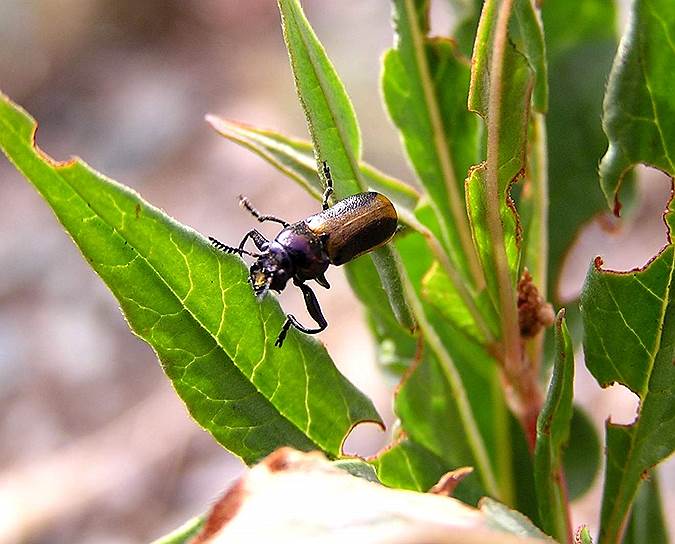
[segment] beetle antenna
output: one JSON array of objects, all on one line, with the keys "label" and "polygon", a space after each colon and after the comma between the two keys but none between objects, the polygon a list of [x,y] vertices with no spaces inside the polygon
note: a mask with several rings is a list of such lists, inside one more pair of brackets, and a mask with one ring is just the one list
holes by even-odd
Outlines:
[{"label": "beetle antenna", "polygon": [[260,257],[260,254],[253,253],[241,248],[237,248],[225,245],[222,242],[210,236],[208,238],[211,243],[215,248],[228,254],[247,255],[256,258]]},{"label": "beetle antenna", "polygon": [[248,211],[261,223],[267,221],[275,222],[280,224],[284,227],[288,227],[289,223],[284,220],[272,215],[262,214],[254,207],[248,198],[242,195],[239,195],[239,201],[240,205]]},{"label": "beetle antenna", "polygon": [[322,161],[322,169],[323,173],[326,183],[326,188],[323,194],[322,203],[322,209],[325,210],[329,208],[328,200],[333,192],[333,182],[331,172],[326,160]]}]

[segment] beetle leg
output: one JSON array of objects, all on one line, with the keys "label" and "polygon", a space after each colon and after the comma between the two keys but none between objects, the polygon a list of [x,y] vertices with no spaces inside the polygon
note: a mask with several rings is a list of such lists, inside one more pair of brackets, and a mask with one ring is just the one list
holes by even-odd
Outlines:
[{"label": "beetle leg", "polygon": [[295,283],[302,291],[307,309],[310,315],[319,326],[319,328],[311,329],[301,324],[292,314],[288,314],[285,322],[275,342],[275,346],[281,347],[291,326],[307,334],[316,334],[321,332],[326,329],[328,323],[323,315],[317,299],[312,289],[303,283]]},{"label": "beetle leg", "polygon": [[212,245],[217,249],[229,254],[248,255],[256,258],[260,256],[259,254],[255,254],[243,249],[242,247],[237,248],[225,245],[222,242],[210,236],[208,238]]},{"label": "beetle leg", "polygon": [[258,231],[256,229],[252,229],[246,234],[242,240],[239,245],[239,249],[243,249],[244,246],[247,240],[250,238],[252,239],[256,247],[261,251],[265,251],[269,245],[269,241]]},{"label": "beetle leg", "polygon": [[333,192],[333,182],[330,170],[328,166],[326,161],[322,161],[322,168],[323,172],[326,182],[326,188],[323,194],[322,205],[322,209],[325,210],[329,208],[328,200]]},{"label": "beetle leg", "polygon": [[314,278],[317,283],[323,287],[327,289],[330,289],[330,285],[326,278],[324,274],[320,274],[320,275],[315,278]]},{"label": "beetle leg", "polygon": [[250,212],[259,222],[263,222],[267,221],[276,222],[280,224],[285,227],[289,227],[289,223],[284,220],[271,215],[262,215],[259,211],[255,209],[250,201],[244,196],[240,195],[239,197],[240,205]]}]

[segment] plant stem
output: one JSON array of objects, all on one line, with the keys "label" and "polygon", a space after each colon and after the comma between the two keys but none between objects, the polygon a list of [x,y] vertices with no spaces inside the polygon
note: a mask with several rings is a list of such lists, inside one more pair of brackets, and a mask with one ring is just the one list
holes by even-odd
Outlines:
[{"label": "plant stem", "polygon": [[[548,180],[547,137],[545,118],[543,114],[538,112],[533,112],[532,160],[530,162],[532,169],[530,179],[532,186],[532,195],[534,207],[533,214],[533,220],[536,231],[529,231],[530,238],[535,237],[535,244],[528,246],[529,252],[528,262],[534,264],[530,271],[541,295],[545,297],[548,290],[548,257],[549,253],[548,240],[548,211],[549,203]],[[542,361],[545,330],[541,332],[527,342],[526,347],[533,374],[538,374]]]}]

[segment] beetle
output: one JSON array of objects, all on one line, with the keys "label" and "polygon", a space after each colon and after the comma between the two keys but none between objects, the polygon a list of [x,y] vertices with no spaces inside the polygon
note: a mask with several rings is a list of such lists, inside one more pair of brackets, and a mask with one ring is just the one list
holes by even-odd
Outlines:
[{"label": "beetle", "polygon": [[[327,184],[322,199],[322,211],[298,222],[290,223],[275,216],[260,214],[246,197],[240,196],[240,204],[260,222],[277,222],[283,227],[274,240],[269,241],[256,229],[249,230],[236,248],[226,245],[211,236],[209,240],[215,248],[226,253],[251,256],[256,259],[250,266],[249,281],[256,296],[261,300],[270,289],[280,293],[291,279],[302,292],[308,313],[319,327],[313,329],[300,323],[294,315],[288,314],[274,345],[281,348],[291,326],[307,334],[317,334],[325,330],[328,324],[323,314],[315,294],[305,282],[313,280],[326,289],[331,288],[324,275],[329,265],[342,265],[387,243],[393,236],[397,228],[398,218],[395,208],[387,197],[377,192],[365,192],[352,195],[330,206],[328,200],[333,191],[333,183],[328,164],[323,160],[322,169]],[[244,246],[250,238],[260,253],[249,252]]]}]

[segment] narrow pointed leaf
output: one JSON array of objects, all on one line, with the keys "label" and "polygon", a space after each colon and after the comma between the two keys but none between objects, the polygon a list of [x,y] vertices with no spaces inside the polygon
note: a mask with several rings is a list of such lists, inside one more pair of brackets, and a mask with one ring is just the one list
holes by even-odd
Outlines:
[{"label": "narrow pointed leaf", "polygon": [[534,72],[533,108],[538,112],[546,113],[548,105],[548,80],[544,34],[539,11],[535,7],[535,3],[530,0],[516,0],[514,4],[514,17],[510,26],[510,34],[518,51],[526,57],[530,66]]},{"label": "narrow pointed leaf", "polygon": [[455,265],[466,279],[477,285],[483,282],[471,240],[464,199],[464,183],[469,167],[479,161],[480,139],[480,127],[478,119],[467,111],[466,102],[470,73],[469,63],[459,53],[453,43],[448,40],[427,38],[429,0],[393,0],[393,15],[396,34],[396,47],[387,52],[383,62],[382,85],[385,102],[390,116],[400,132],[408,157],[429,197],[440,232],[439,237],[444,243]]},{"label": "narrow pointed leaf", "polygon": [[[408,373],[399,387],[395,403],[395,411],[401,420],[402,429],[410,438],[440,458],[447,464],[446,471],[453,470],[461,466],[474,466],[475,472],[462,484],[467,492],[480,493],[480,489],[496,497],[505,493],[497,488],[496,474],[500,473],[499,448],[503,435],[500,423],[506,408],[500,402],[500,392],[492,388],[496,366],[483,350],[441,318],[431,305],[424,301],[421,290],[422,279],[433,262],[431,256],[424,252],[425,244],[421,236],[412,233],[396,241],[405,270],[407,289],[418,322],[419,332],[426,341],[415,365]],[[492,406],[493,410],[485,410],[486,403]]]},{"label": "narrow pointed leaf", "polygon": [[[371,253],[371,258],[375,266],[379,276],[380,282],[388,296],[389,303],[394,315],[399,323],[408,331],[414,331],[416,327],[415,319],[409,306],[406,300],[403,286],[400,277],[401,264],[397,252],[389,245],[377,249]],[[381,311],[381,309],[375,311]]]},{"label": "narrow pointed leaf", "polygon": [[[496,247],[491,233],[494,228],[489,221],[487,211],[489,196],[486,192],[487,174],[487,164],[483,163],[472,169],[466,188],[469,213],[474,238],[486,277],[489,290],[494,303],[498,306],[498,271],[495,265],[496,253],[505,251],[510,282],[515,286],[519,269],[521,231],[518,216],[510,196],[511,185],[524,174],[530,101],[534,75],[525,57],[507,39],[502,68],[502,95],[492,99],[500,102],[500,116],[495,127],[499,144],[497,159],[497,184],[498,210],[503,232],[503,248]],[[474,51],[469,107],[481,116],[487,123],[489,114],[490,92],[490,67],[497,15],[501,3],[496,0],[488,0],[484,6]]]},{"label": "narrow pointed leaf", "polygon": [[535,452],[535,478],[541,528],[548,534],[553,536],[560,542],[567,541],[570,529],[570,521],[568,517],[566,489],[563,473],[563,450],[569,438],[573,407],[574,352],[564,318],[564,312],[561,310],[556,321],[555,356],[553,374],[545,403],[537,422],[537,438]]},{"label": "narrow pointed leaf", "polygon": [[[281,14],[285,39],[295,79],[298,96],[303,106],[317,159],[328,162],[333,176],[335,196],[340,199],[367,189],[359,165],[361,154],[360,132],[354,110],[343,85],[303,12],[298,0],[278,0]],[[402,280],[397,274],[397,264],[392,253],[384,249],[375,258],[379,262],[380,274],[387,280],[382,284],[388,296],[390,306],[405,327],[412,328],[413,321],[407,303],[401,295],[403,291]]]},{"label": "narrow pointed leaf", "polygon": [[378,360],[383,366],[399,372],[404,371],[409,365],[416,351],[416,340],[412,333],[397,320],[389,304],[389,299],[380,281],[379,274],[371,259],[358,259],[345,267],[345,272],[352,288],[364,307],[370,328],[378,347]]},{"label": "narrow pointed leaf", "polygon": [[[479,344],[487,345],[489,341],[482,330],[478,326],[466,307],[455,287],[436,261],[425,275],[422,281],[422,294],[424,299],[431,303],[448,322]],[[494,336],[498,336],[498,325],[493,306],[487,298],[487,294],[484,290],[476,299],[477,304],[483,316],[488,319],[491,331]]]},{"label": "narrow pointed leaf", "polygon": [[380,483],[375,469],[372,465],[363,460],[355,458],[348,458],[339,460],[333,462],[333,465],[356,477],[362,478],[368,481],[376,483]]},{"label": "narrow pointed leaf", "polygon": [[[224,137],[249,149],[264,159],[299,184],[317,200],[321,200],[324,188],[323,183],[316,171],[316,161],[312,144],[308,141],[291,138],[270,130],[263,129],[209,115],[206,120]],[[406,208],[412,212],[417,204],[419,197],[417,191],[404,182],[383,173],[367,163],[360,162],[359,166],[362,177],[368,188],[386,195],[399,208]]]},{"label": "narrow pointed leaf", "polygon": [[450,34],[457,43],[460,50],[468,59],[471,56],[474,40],[483,2],[483,0],[448,0],[451,6],[452,12],[456,19],[456,24],[451,30]]},{"label": "narrow pointed leaf", "polygon": [[279,0],[278,4],[282,19],[283,30],[296,84],[297,92],[305,113],[317,161],[327,161],[331,169],[335,185],[335,196],[339,199],[366,190],[365,185],[361,177],[358,164],[361,154],[361,136],[354,110],[343,84],[303,12],[299,0]]},{"label": "narrow pointed leaf", "polygon": [[609,147],[600,165],[601,184],[609,205],[618,213],[620,207],[618,196],[624,175],[635,163],[642,163],[662,170],[672,176],[675,172],[675,92],[675,12],[671,0],[636,0],[633,5],[629,26],[623,37],[612,68],[604,103],[603,125],[609,140]]},{"label": "narrow pointed leaf", "polygon": [[572,501],[584,495],[592,486],[599,470],[602,452],[598,433],[592,420],[579,406],[575,404],[570,427],[570,438],[566,447],[563,452],[563,464],[568,496],[568,500]]},{"label": "narrow pointed leaf", "polygon": [[163,367],[193,417],[224,446],[250,464],[285,443],[301,449],[321,449],[334,458],[340,455],[343,440],[353,426],[363,420],[380,421],[371,403],[336,370],[321,343],[291,331],[282,350],[272,345],[285,317],[272,296],[259,304],[247,282],[247,272],[242,260],[215,251],[204,238],[141,199],[137,193],[93,171],[80,160],[57,164],[33,145],[34,120],[0,94],[0,146],[13,163],[26,176],[46,200],[87,261],[115,295],[133,331],[153,347]]},{"label": "narrow pointed leaf", "polygon": [[479,508],[484,515],[490,520],[490,525],[496,528],[500,528],[505,531],[528,537],[553,544],[554,541],[533,524],[531,520],[519,512],[511,509],[497,501],[486,497],[479,502]]}]

